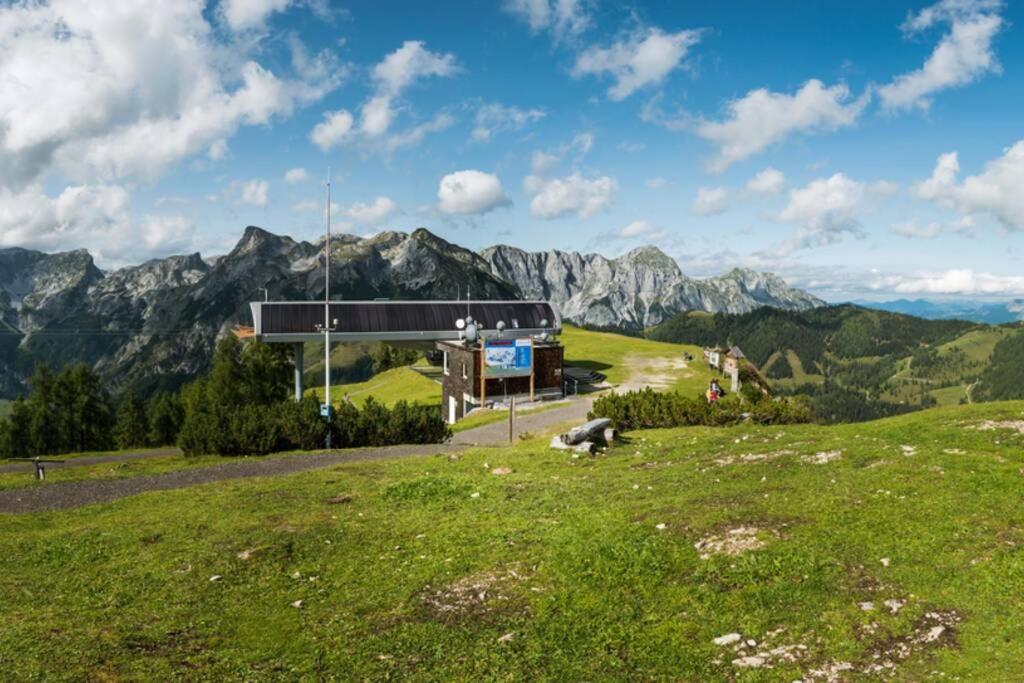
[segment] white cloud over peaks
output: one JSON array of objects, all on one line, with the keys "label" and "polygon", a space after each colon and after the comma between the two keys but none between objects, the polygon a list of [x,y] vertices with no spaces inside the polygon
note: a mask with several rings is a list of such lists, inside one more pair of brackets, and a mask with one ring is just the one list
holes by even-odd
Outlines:
[{"label": "white cloud over peaks", "polygon": [[618,184],[616,180],[607,176],[588,178],[578,173],[574,173],[566,177],[550,179],[531,175],[524,180],[524,189],[533,196],[530,207],[531,215],[536,218],[551,219],[572,215],[585,219],[610,208],[613,203],[618,190]]},{"label": "white cloud over peaks", "polygon": [[365,103],[361,110],[360,132],[371,138],[379,137],[388,131],[396,116],[393,100],[405,89],[420,79],[433,76],[447,77],[456,73],[458,69],[454,55],[435,53],[427,50],[423,41],[405,41],[401,47],[389,54],[375,66],[372,72],[377,88],[376,94]]},{"label": "white cloud over peaks", "polygon": [[220,6],[221,12],[228,25],[235,31],[258,28],[262,26],[272,13],[284,11],[295,0],[223,0]]},{"label": "white cloud over peaks", "polygon": [[444,213],[466,215],[485,213],[497,208],[511,204],[510,198],[505,194],[500,181],[496,175],[476,170],[462,170],[444,176],[440,181],[438,193],[438,209]]},{"label": "white cloud over peaks", "polygon": [[776,169],[769,167],[756,174],[746,185],[747,191],[757,194],[780,194],[785,188],[786,182],[784,174]]},{"label": "white cloud over peaks", "polygon": [[923,224],[914,219],[893,224],[890,230],[897,235],[909,239],[933,239],[945,235],[959,235],[973,238],[975,225],[973,218],[969,216],[965,216],[951,223],[946,223],[934,221]]},{"label": "white cloud over peaks", "polygon": [[297,184],[308,180],[310,176],[307,170],[301,167],[297,167],[288,170],[284,175],[284,180],[289,184]]},{"label": "white cloud over peaks", "polygon": [[[315,78],[282,78],[249,58],[250,43],[225,42],[204,18],[202,1],[153,3],[140,0],[89,3],[73,0],[54,0],[49,3],[10,3],[0,8],[0,144],[0,185],[23,187],[55,168],[79,183],[137,176],[152,180],[175,161],[219,147],[241,126],[266,124],[275,117],[288,115],[297,104],[313,102],[340,85],[343,69],[327,69]],[[323,52],[318,59],[336,64],[334,56]]]},{"label": "white cloud over peaks", "polygon": [[898,76],[890,83],[878,89],[885,108],[904,111],[915,107],[926,109],[931,105],[931,95],[940,91],[966,85],[989,73],[999,71],[999,65],[991,44],[1004,23],[999,13],[1003,3],[994,0],[944,0],[910,16],[903,27],[905,33],[913,35],[941,23],[948,23],[950,27],[921,68]]},{"label": "white cloud over peaks", "polygon": [[868,191],[866,184],[853,180],[840,172],[830,177],[818,179],[801,188],[790,191],[788,204],[779,215],[780,220],[798,225],[798,229],[787,245],[787,250],[832,244],[839,241],[845,233],[860,234],[860,221]]},{"label": "white cloud over peaks", "polygon": [[526,110],[513,106],[506,106],[499,103],[493,103],[480,106],[477,110],[475,127],[472,133],[472,140],[479,142],[485,142],[490,140],[496,133],[517,131],[544,117],[546,113],[543,109],[535,108]]},{"label": "white cloud over peaks", "polygon": [[721,172],[734,163],[759,153],[771,145],[783,140],[792,134],[834,130],[855,124],[870,99],[868,93],[852,101],[849,88],[844,84],[827,87],[819,80],[808,80],[795,94],[776,93],[765,89],[754,90],[726,105],[727,115],[723,121],[704,121],[697,126],[697,134],[718,146],[718,154],[711,164],[712,171]]},{"label": "white cloud over peaks", "polygon": [[584,0],[506,0],[504,6],[506,10],[527,23],[533,32],[550,31],[556,41],[580,34],[590,26],[591,20],[585,6]]},{"label": "white cloud over peaks", "polygon": [[379,196],[370,204],[355,202],[344,211],[345,215],[359,223],[374,226],[379,224],[397,212],[399,208],[396,202],[385,196]]},{"label": "white cloud over peaks", "polygon": [[38,185],[31,185],[18,192],[0,188],[0,247],[19,246],[52,251],[69,249],[69,245],[88,248],[102,266],[112,267],[170,251],[182,250],[191,245],[194,234],[192,223],[184,217],[172,215],[154,215],[132,216],[129,192],[123,187],[115,185],[88,185],[67,187],[55,198],[48,197]]},{"label": "white cloud over peaks", "polygon": [[654,26],[644,30],[635,31],[623,40],[614,43],[607,47],[591,47],[579,54],[572,70],[572,75],[577,78],[587,75],[609,75],[616,81],[608,90],[609,98],[616,101],[623,100],[641,88],[659,83],[670,73],[682,64],[690,48],[700,42],[701,30],[685,30],[670,34]]},{"label": "white cloud over peaks", "polygon": [[335,147],[348,139],[352,130],[354,121],[352,114],[344,109],[324,112],[324,120],[316,125],[310,133],[310,140],[322,150],[327,151]]},{"label": "white cloud over peaks", "polygon": [[990,213],[1007,229],[1024,231],[1024,140],[1020,140],[1005,151],[1001,157],[987,162],[982,173],[965,178],[962,182],[957,182],[960,169],[957,152],[951,152],[940,156],[930,178],[916,186],[915,191],[919,197],[934,201],[941,206],[953,209],[965,215],[980,213]]},{"label": "white cloud over peaks", "polygon": [[922,273],[909,276],[900,275],[879,277],[872,284],[872,288],[878,290],[893,291],[906,294],[952,294],[1006,296],[1019,296],[1024,294],[1024,276],[1002,276],[989,273],[977,272],[971,269],[952,269],[946,271]]},{"label": "white cloud over peaks", "polygon": [[698,189],[697,196],[692,206],[692,213],[699,215],[712,215],[722,213],[726,208],[729,198],[729,193],[726,187],[702,187]]},{"label": "white cloud over peaks", "polygon": [[240,198],[243,203],[249,204],[254,206],[265,207],[268,203],[269,184],[266,180],[253,179],[244,183],[241,187],[241,193]]},{"label": "white cloud over peaks", "polygon": [[618,235],[624,238],[628,238],[640,236],[650,232],[654,228],[648,221],[642,220],[638,220],[632,222],[621,229]]}]

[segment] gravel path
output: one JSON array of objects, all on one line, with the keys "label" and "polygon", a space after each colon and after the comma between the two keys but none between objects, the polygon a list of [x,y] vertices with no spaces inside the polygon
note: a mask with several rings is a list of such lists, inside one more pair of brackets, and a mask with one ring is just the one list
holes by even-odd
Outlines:
[{"label": "gravel path", "polygon": [[[143,451],[127,453],[115,453],[102,455],[73,457],[58,463],[46,463],[44,468],[48,470],[85,466],[108,463],[113,463],[157,457],[181,455],[181,450],[175,447],[170,448],[148,449]],[[0,466],[0,474],[18,472],[34,472],[34,464],[30,462],[11,462]],[[47,456],[42,459],[49,459],[60,460],[62,456]]]},{"label": "gravel path", "polygon": [[[67,509],[111,501],[149,491],[180,489],[200,484],[246,478],[287,474],[315,469],[342,463],[456,452],[473,445],[507,446],[507,422],[485,425],[459,433],[448,444],[408,445],[315,453],[306,455],[273,456],[230,460],[219,464],[131,478],[82,480],[30,486],[16,489],[0,490],[0,513],[25,513]],[[560,423],[585,417],[591,405],[591,400],[582,399],[558,408],[521,416],[517,422],[517,433],[536,432]],[[76,466],[175,454],[175,448],[167,450],[105,456],[88,456],[70,460],[63,466]],[[31,463],[16,463],[16,468],[32,467]]]}]

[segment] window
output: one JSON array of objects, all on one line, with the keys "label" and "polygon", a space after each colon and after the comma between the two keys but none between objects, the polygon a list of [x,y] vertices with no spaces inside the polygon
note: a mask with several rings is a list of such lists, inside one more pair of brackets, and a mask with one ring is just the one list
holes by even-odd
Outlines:
[{"label": "window", "polygon": [[468,378],[467,370],[467,366],[465,362],[463,362],[461,367],[462,369],[461,373],[462,377],[464,380]]},{"label": "window", "polygon": [[449,369],[449,355],[446,350],[443,354],[443,374],[447,376],[450,374]]}]

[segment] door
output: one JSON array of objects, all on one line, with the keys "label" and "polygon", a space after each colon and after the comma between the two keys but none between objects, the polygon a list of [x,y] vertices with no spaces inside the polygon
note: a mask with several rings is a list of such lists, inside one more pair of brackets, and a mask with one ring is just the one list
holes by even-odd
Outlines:
[{"label": "door", "polygon": [[455,396],[448,396],[448,408],[449,418],[448,420],[449,424],[455,424],[456,420],[456,414],[457,402]]}]

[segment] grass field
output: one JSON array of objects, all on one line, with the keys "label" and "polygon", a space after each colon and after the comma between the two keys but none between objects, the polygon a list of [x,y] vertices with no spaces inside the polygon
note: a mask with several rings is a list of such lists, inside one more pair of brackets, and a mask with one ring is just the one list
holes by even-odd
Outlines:
[{"label": "grass field", "polygon": [[8,417],[10,415],[12,408],[12,401],[3,399],[0,399],[0,418]]},{"label": "grass field", "polygon": [[[560,338],[565,347],[565,364],[589,368],[605,374],[610,384],[630,387],[650,384],[656,388],[676,390],[689,394],[703,394],[713,375],[702,362],[702,349],[697,346],[666,343],[611,333],[589,331],[566,325]],[[697,359],[684,369],[681,365],[683,353],[689,353]]]},{"label": "grass field", "polygon": [[[1024,664],[1024,509],[1020,505],[1024,403],[1005,403],[939,409],[874,423],[837,426],[702,428],[639,432],[601,457],[575,459],[536,440],[511,448],[346,465],[306,473],[157,492],[74,511],[4,517],[0,580],[0,664],[7,680],[354,680],[623,680],[766,681],[875,679],[879,669],[900,680],[1018,680]],[[713,640],[731,634],[741,641],[720,645]],[[350,496],[347,505],[327,502],[339,494]]]},{"label": "grass field", "polygon": [[[392,406],[401,399],[412,403],[433,404],[440,405],[441,393],[441,384],[425,377],[408,367],[398,367],[381,373],[364,382],[336,385],[332,385],[332,403],[338,405],[343,401],[346,393],[355,404],[361,406],[371,395],[375,400],[388,406]],[[323,386],[310,389],[322,400],[324,396]]]}]

